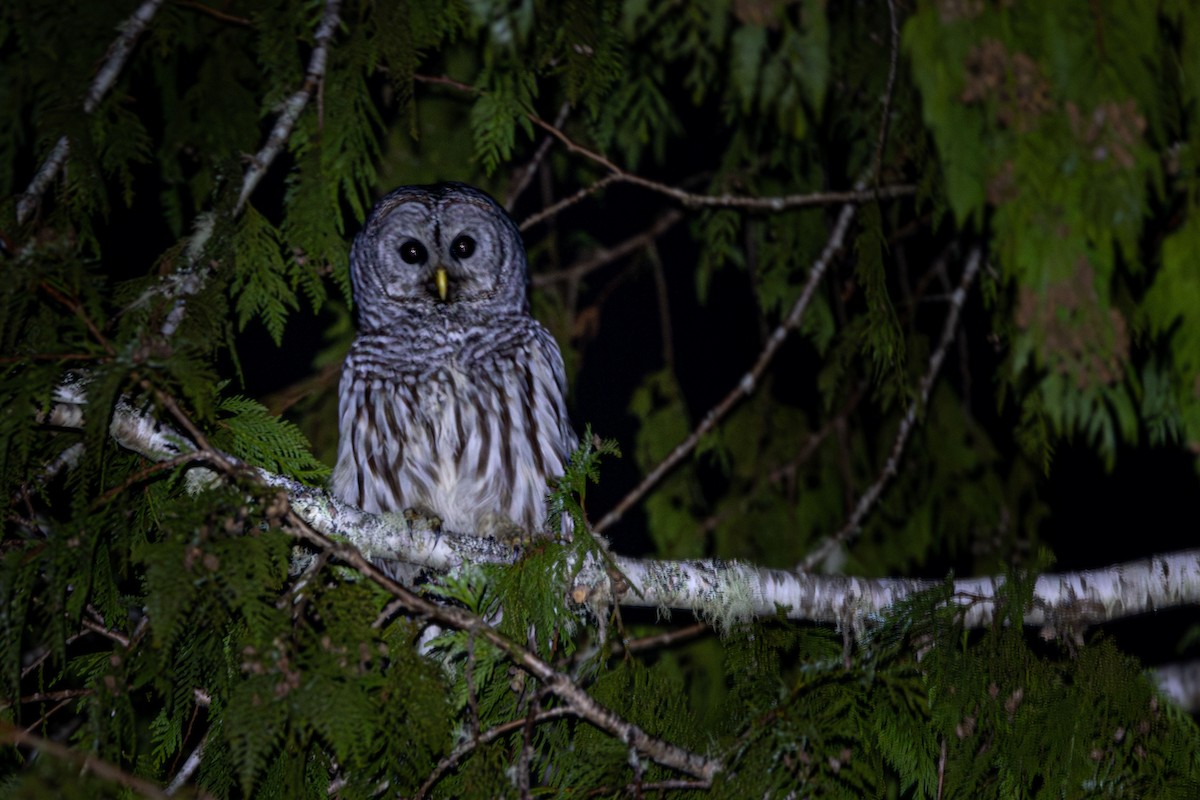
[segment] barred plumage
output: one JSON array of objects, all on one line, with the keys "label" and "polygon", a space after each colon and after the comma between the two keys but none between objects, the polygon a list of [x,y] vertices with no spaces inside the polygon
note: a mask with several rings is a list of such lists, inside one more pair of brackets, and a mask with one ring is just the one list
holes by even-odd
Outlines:
[{"label": "barred plumage", "polygon": [[340,390],[340,442],[332,489],[339,498],[373,513],[411,508],[440,517],[448,530],[482,535],[507,534],[515,527],[533,533],[545,531],[547,482],[561,474],[576,440],[568,421],[565,403],[565,375],[561,355],[551,335],[528,312],[526,258],[518,230],[502,209],[483,193],[460,184],[399,188],[377,203],[352,248],[351,265],[360,329],[343,368]]}]

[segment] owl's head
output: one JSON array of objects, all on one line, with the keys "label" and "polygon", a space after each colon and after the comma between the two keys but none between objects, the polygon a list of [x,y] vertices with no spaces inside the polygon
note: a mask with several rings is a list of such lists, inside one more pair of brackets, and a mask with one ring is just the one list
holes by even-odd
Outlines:
[{"label": "owl's head", "polygon": [[354,242],[350,260],[354,295],[363,328],[374,328],[387,323],[405,309],[417,306],[484,314],[527,311],[527,261],[519,230],[503,209],[486,193],[458,182],[423,186],[405,186],[392,191],[374,206]]}]

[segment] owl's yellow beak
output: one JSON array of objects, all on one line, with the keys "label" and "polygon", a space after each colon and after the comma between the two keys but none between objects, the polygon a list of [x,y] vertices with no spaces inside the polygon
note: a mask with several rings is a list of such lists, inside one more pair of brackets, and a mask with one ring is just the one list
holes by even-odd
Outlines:
[{"label": "owl's yellow beak", "polygon": [[436,289],[440,300],[445,302],[448,294],[448,275],[447,270],[443,267],[438,267],[435,272],[434,276]]}]

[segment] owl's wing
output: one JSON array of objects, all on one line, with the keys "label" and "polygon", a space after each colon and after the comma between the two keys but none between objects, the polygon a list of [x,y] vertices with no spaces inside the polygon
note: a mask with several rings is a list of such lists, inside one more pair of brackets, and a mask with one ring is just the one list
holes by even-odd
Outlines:
[{"label": "owl's wing", "polygon": [[417,505],[417,493],[414,489],[412,477],[406,476],[400,468],[413,437],[414,411],[417,399],[414,387],[401,380],[390,380],[357,372],[349,361],[341,379],[338,459],[332,476],[331,487],[335,496],[364,510],[376,513],[401,510]]}]

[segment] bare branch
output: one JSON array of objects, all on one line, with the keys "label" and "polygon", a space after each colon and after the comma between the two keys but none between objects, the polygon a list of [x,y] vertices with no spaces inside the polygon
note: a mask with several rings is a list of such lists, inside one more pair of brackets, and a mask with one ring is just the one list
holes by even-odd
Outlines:
[{"label": "bare branch", "polygon": [[659,332],[664,363],[671,374],[676,374],[676,364],[674,350],[672,316],[670,310],[669,294],[664,267],[656,246],[651,239],[647,244],[647,252],[652,269],[658,305]]},{"label": "bare branch", "polygon": [[188,783],[199,768],[205,747],[207,743],[207,734],[191,752],[178,772],[167,786],[165,792],[166,796],[173,796]]},{"label": "bare branch", "polygon": [[255,25],[251,19],[226,13],[206,5],[196,0],[174,0],[178,5],[194,9],[202,13],[210,16],[220,21],[242,27],[248,27],[252,28]]},{"label": "bare branch", "polygon": [[769,337],[756,362],[727,396],[704,417],[700,424],[653,469],[649,472],[638,486],[628,494],[593,527],[598,534],[615,523],[674,467],[693,451],[703,437],[713,430],[738,402],[753,393],[762,376],[789,333],[800,324],[817,287],[830,263],[841,248],[856,210],[854,203],[847,203],[841,210],[826,245],[818,259],[814,263],[801,293],[786,317]]},{"label": "bare branch", "polygon": [[[520,196],[528,186],[537,172],[553,144],[554,138],[547,136],[539,146],[534,155],[526,165],[518,171],[514,184],[508,191],[504,204],[505,210],[511,213]],[[565,122],[570,109],[570,104],[564,101],[555,122],[555,126],[561,128]]]},{"label": "bare branch", "polygon": [[[437,781],[464,758],[480,746],[489,743],[502,736],[525,727],[530,718],[522,717],[493,727],[475,737],[466,740],[459,744],[447,755],[441,759],[414,796],[415,800],[426,797]],[[539,724],[546,721],[572,715],[573,711],[569,707],[561,707],[539,710],[533,718],[533,724]]]},{"label": "bare branch", "polygon": [[874,184],[878,186],[882,170],[882,161],[890,126],[891,107],[893,100],[898,64],[898,57],[900,45],[900,35],[896,4],[896,0],[887,0],[889,15],[891,47],[890,51],[889,70],[885,91],[879,135],[877,142],[873,166]]},{"label": "bare branch", "polygon": [[874,506],[888,482],[895,476],[908,438],[917,420],[917,416],[925,407],[944,358],[957,330],[959,317],[968,291],[978,272],[982,259],[980,251],[976,248],[970,254],[960,283],[950,298],[950,305],[938,345],[930,358],[929,365],[919,385],[917,398],[905,413],[887,461],[875,481],[860,497],[850,517],[842,528],[811,552],[796,568],[807,573],[829,555],[835,547],[855,536],[863,520]]},{"label": "bare branch", "polygon": [[634,653],[660,649],[690,640],[710,630],[711,626],[703,622],[698,622],[691,625],[657,634],[630,640],[614,647],[613,654],[618,655],[624,652]]},{"label": "bare branch", "polygon": [[[119,27],[120,33],[110,46],[103,62],[85,96],[83,110],[86,115],[91,115],[111,89],[129,57],[138,38],[148,25],[164,0],[145,0]],[[29,218],[43,193],[61,169],[69,153],[69,139],[63,135],[39,168],[17,204],[17,224],[24,224]]]},{"label": "bare branch", "polygon": [[[309,59],[303,85],[284,102],[282,110],[265,143],[252,158],[244,174],[234,215],[240,214],[249,198],[285,144],[296,122],[314,93],[323,83],[327,65],[329,44],[340,22],[340,0],[326,0],[324,13],[314,35],[314,47]],[[160,330],[164,338],[172,337],[185,317],[187,300],[201,291],[205,285],[208,266],[202,263],[202,256],[215,227],[213,212],[205,212],[194,219],[193,230],[186,252],[187,263],[141,295],[129,307],[135,308],[148,302],[155,297],[164,297],[174,302]]]},{"label": "bare branch", "polygon": [[249,197],[287,140],[297,120],[309,101],[313,93],[324,80],[328,53],[328,45],[340,22],[340,0],[326,0],[324,13],[314,35],[314,44],[302,86],[284,103],[283,108],[265,144],[252,159],[243,179],[242,187],[235,208],[235,215],[240,213]]},{"label": "bare branch", "polygon": [[915,186],[909,185],[888,186],[869,191],[860,188],[847,192],[817,192],[766,197],[751,197],[731,194],[713,195],[696,194],[627,172],[603,156],[577,144],[558,129],[536,116],[529,113],[531,122],[557,138],[570,150],[606,167],[619,181],[639,186],[672,198],[689,208],[720,207],[777,212],[789,209],[846,203],[860,203],[878,199],[906,196],[915,193]]},{"label": "bare branch", "polygon": [[581,189],[572,195],[533,215],[524,220],[519,226],[520,231],[524,232],[543,221],[560,213],[565,209],[580,202],[587,197],[598,192],[609,185],[618,181],[618,176],[610,174],[587,187]]},{"label": "bare branch", "polygon": [[[575,142],[557,127],[530,112],[525,115],[532,123],[560,141],[570,152],[578,154],[606,168],[610,173],[605,180],[617,181],[639,186],[672,198],[689,208],[724,207],[777,212],[788,209],[847,203],[859,203],[886,198],[895,198],[915,194],[916,187],[908,184],[883,187],[867,190],[860,186],[845,192],[817,192],[766,197],[753,197],[729,194],[709,195],[694,193],[642,177],[626,171],[606,157]],[[416,74],[414,80],[425,83],[448,86],[467,93],[478,94],[479,90],[475,87],[447,77]],[[523,222],[520,229],[525,229],[545,217],[539,216]],[[595,191],[597,184],[585,191]]]},{"label": "bare branch", "polygon": [[[75,765],[81,772],[93,774],[150,798],[168,798],[167,794],[155,784],[145,779],[127,772],[112,763],[45,738],[23,731],[7,722],[0,721],[0,742],[28,747],[39,751],[49,756]],[[211,798],[210,794],[200,791],[198,797]]]},{"label": "bare branch", "polygon": [[121,632],[107,627],[100,622],[94,621],[85,617],[81,622],[82,627],[114,642],[127,649],[130,647],[130,639]]},{"label": "bare branch", "polygon": [[56,143],[54,147],[41,165],[23,194],[17,204],[17,218],[18,224],[23,224],[28,220],[42,195],[59,172],[66,160],[69,152],[69,139],[64,134]]},{"label": "bare branch", "polygon": [[612,248],[603,248],[596,251],[586,258],[568,267],[554,272],[537,274],[532,277],[532,282],[535,287],[542,287],[558,283],[578,280],[595,270],[644,248],[684,218],[683,213],[677,210],[671,210],[659,217],[650,228],[621,242]]}]

